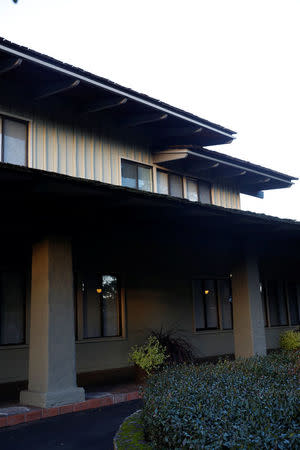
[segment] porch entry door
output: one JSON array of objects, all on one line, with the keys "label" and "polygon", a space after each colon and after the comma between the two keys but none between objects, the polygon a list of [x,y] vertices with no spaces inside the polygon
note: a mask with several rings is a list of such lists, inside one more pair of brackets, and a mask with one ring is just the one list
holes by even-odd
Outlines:
[{"label": "porch entry door", "polygon": [[109,274],[97,272],[90,272],[82,275],[79,281],[79,289],[81,300],[79,303],[79,313],[82,317],[82,335],[83,339],[92,338],[120,336],[120,306],[119,285],[117,276]]}]

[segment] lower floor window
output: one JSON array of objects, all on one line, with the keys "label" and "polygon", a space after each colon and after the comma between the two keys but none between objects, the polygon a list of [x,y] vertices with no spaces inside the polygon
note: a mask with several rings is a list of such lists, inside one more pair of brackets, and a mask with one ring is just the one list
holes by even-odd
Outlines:
[{"label": "lower floor window", "polygon": [[232,310],[232,300],[230,279],[199,279],[197,280],[193,280],[193,293],[194,307],[195,327],[196,331],[199,331],[207,329],[233,329]]},{"label": "lower floor window", "polygon": [[78,330],[78,336],[85,339],[92,338],[121,336],[121,309],[120,286],[118,276],[110,274],[95,273],[86,275],[80,280],[79,295],[77,310],[80,315],[79,320],[81,324],[81,330]]},{"label": "lower floor window", "polygon": [[300,323],[300,285],[294,282],[279,280],[267,280],[262,283],[262,288],[264,305],[265,319],[265,326],[277,326],[296,325]]},{"label": "lower floor window", "polygon": [[25,277],[23,273],[18,271],[1,271],[0,274],[0,345],[19,344],[25,344]]}]

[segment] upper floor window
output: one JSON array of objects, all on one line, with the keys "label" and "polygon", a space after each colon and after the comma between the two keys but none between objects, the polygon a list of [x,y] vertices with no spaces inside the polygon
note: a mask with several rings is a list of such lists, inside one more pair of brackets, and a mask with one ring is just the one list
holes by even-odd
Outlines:
[{"label": "upper floor window", "polygon": [[187,197],[189,200],[204,203],[211,203],[211,188],[209,183],[208,182],[187,178]]},{"label": "upper floor window", "polygon": [[233,325],[232,312],[232,299],[230,279],[203,279],[199,280],[193,280],[193,293],[194,307],[195,327],[196,331],[212,329],[224,329],[222,330],[232,329]]},{"label": "upper floor window", "polygon": [[164,194],[182,198],[183,196],[183,180],[182,176],[157,170],[157,192],[161,194]]},{"label": "upper floor window", "polygon": [[23,166],[27,165],[27,123],[22,121],[10,118],[0,116],[0,137],[1,161],[4,162]]},{"label": "upper floor window", "polygon": [[153,191],[152,182],[152,168],[145,165],[125,160],[121,160],[121,164],[122,186],[124,186],[147,191]]}]

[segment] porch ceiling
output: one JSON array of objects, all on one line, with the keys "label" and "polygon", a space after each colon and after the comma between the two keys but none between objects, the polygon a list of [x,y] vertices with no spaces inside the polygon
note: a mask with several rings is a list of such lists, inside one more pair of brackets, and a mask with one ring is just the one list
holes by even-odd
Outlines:
[{"label": "porch ceiling", "polygon": [[151,233],[155,238],[155,232],[178,239],[182,236],[192,239],[204,240],[209,237],[213,240],[223,240],[250,241],[264,243],[268,241],[273,245],[274,240],[292,243],[294,248],[300,241],[300,222],[238,210],[227,209],[219,206],[199,204],[182,199],[127,188],[84,179],[76,178],[60,174],[0,163],[0,184],[2,195],[2,211],[0,228],[3,236],[11,234],[38,236],[47,233],[88,233],[106,230],[125,233]]}]

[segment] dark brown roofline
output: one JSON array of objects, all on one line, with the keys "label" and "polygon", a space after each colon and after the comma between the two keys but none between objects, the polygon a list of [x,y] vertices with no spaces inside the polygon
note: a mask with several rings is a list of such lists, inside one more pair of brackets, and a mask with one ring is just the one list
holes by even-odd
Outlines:
[{"label": "dark brown roofline", "polygon": [[128,97],[130,99],[166,113],[170,115],[187,121],[193,124],[204,127],[210,130],[229,138],[234,139],[236,132],[204,119],[146,95],[124,87],[107,79],[101,77],[48,56],[9,41],[0,36],[0,50],[10,53],[27,60],[76,78],[84,82],[106,90],[119,95]]},{"label": "dark brown roofline", "polygon": [[251,223],[262,224],[272,224],[270,223],[285,225],[296,231],[300,231],[300,221],[289,219],[284,219],[274,216],[236,209],[227,208],[215,205],[192,202],[187,199],[179,198],[156,193],[143,191],[93,180],[80,178],[48,171],[9,164],[0,162],[0,181],[6,182],[13,179],[14,176],[24,176],[24,181],[44,180],[49,183],[57,181],[69,186],[78,185],[84,189],[89,188],[96,191],[114,194],[115,193],[121,193],[132,196],[133,198],[146,199],[156,199],[157,202],[163,202],[164,205],[177,206],[184,205],[199,211],[209,213],[213,216],[219,216],[243,217],[251,220]]}]

